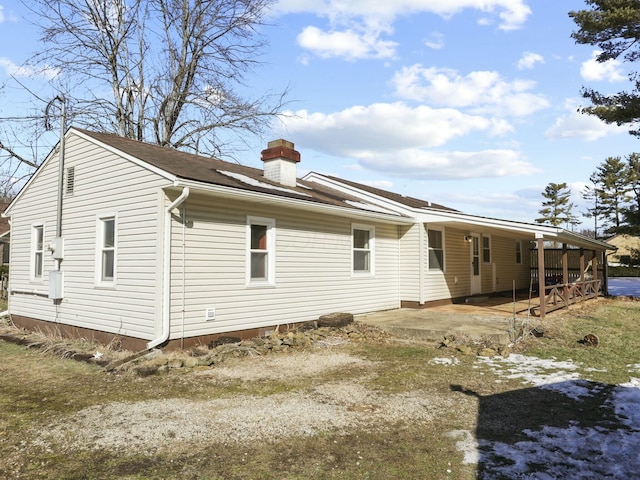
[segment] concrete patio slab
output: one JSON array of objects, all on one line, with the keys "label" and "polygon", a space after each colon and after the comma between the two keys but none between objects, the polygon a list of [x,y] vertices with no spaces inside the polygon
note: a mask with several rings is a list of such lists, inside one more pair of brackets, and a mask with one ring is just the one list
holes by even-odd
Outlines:
[{"label": "concrete patio slab", "polygon": [[517,327],[529,318],[528,313],[532,300],[520,298],[514,302],[512,298],[500,297],[482,298],[480,301],[461,304],[452,304],[421,309],[411,309],[405,308],[372,313],[356,316],[357,321],[375,326],[383,330],[398,336],[430,341],[440,341],[447,335],[464,335],[473,339],[486,339],[498,343],[510,343],[510,324],[515,314]]}]

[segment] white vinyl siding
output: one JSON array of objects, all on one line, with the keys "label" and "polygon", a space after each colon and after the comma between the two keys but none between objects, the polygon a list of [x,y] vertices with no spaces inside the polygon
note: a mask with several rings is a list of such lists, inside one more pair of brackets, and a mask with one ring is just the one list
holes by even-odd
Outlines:
[{"label": "white vinyl siding", "polygon": [[[433,273],[425,275],[425,301],[430,301],[461,297],[469,294],[470,276],[470,250],[469,243],[464,240],[468,232],[456,229],[446,228],[442,228],[443,234],[445,258],[446,271],[434,276]],[[438,228],[437,226],[429,225],[428,229],[434,229]]]},{"label": "white vinyl siding", "polygon": [[[83,182],[78,182],[77,169],[73,195],[65,196],[63,207],[62,235],[65,243],[65,253],[61,268],[64,272],[64,297],[57,307],[46,296],[14,294],[9,297],[9,307],[12,314],[147,339],[156,338],[161,318],[158,291],[161,287],[162,270],[161,257],[163,193],[160,189],[171,184],[167,180],[137,165],[74,135],[68,135],[66,146],[65,164],[70,167],[82,164]],[[10,272],[10,281],[13,288],[28,288],[29,276],[31,223],[28,219],[41,218],[46,221],[46,235],[55,230],[57,187],[57,152],[53,152],[49,159],[41,168],[12,210],[12,268]],[[96,215],[100,212],[111,212],[117,215],[117,287],[108,289],[96,288]],[[38,288],[46,292],[48,285],[47,271],[55,269],[55,261],[45,253],[43,286]]]},{"label": "white vinyl siding", "polygon": [[[356,314],[399,307],[398,276],[398,228],[394,225],[375,224],[375,275],[354,276],[352,272],[352,222],[347,218],[319,214],[309,215],[306,211],[271,207],[262,204],[234,201],[220,197],[210,197],[193,191],[180,215],[186,215],[186,229],[181,218],[174,218],[172,259],[171,338],[180,338],[184,324],[184,336],[191,336],[317,320],[320,315],[340,311]],[[277,277],[274,288],[252,288],[246,285],[246,216],[271,218],[275,221],[277,255],[275,261]],[[204,321],[206,310],[215,308],[215,321]]]},{"label": "white vinyl siding", "polygon": [[[422,224],[416,224],[409,226],[402,226],[398,227],[400,242],[400,296],[401,300],[416,302],[420,302],[420,269],[421,265],[420,258],[420,230],[424,228]],[[423,265],[426,265],[426,260],[423,260]]]}]

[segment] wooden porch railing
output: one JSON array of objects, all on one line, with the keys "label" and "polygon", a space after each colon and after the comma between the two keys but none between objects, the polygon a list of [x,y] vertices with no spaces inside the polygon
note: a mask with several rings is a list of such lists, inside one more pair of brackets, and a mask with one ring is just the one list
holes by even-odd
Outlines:
[{"label": "wooden porch railing", "polygon": [[[545,286],[544,302],[546,313],[559,309],[568,307],[569,305],[585,301],[599,296],[602,286],[602,279],[588,280],[581,282],[576,282],[565,284],[558,284]],[[540,316],[540,306],[535,306],[530,309],[530,313],[536,316]]]}]

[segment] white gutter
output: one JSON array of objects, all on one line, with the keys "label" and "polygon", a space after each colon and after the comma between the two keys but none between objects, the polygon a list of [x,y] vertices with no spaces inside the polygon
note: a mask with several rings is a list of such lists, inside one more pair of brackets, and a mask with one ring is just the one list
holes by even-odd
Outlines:
[{"label": "white gutter", "polygon": [[161,336],[147,343],[147,349],[152,349],[164,343],[169,339],[170,331],[170,305],[171,283],[171,250],[172,224],[171,211],[179,206],[186,200],[189,195],[189,187],[185,186],[180,196],[173,201],[165,210],[164,240],[163,249],[163,284],[162,307],[162,331]]},{"label": "white gutter", "polygon": [[398,214],[386,213],[382,213],[355,208],[349,208],[344,206],[330,205],[318,202],[310,201],[275,195],[268,195],[264,193],[211,184],[206,184],[196,181],[179,179],[174,182],[174,186],[188,187],[198,191],[205,192],[217,195],[223,195],[227,198],[232,198],[247,201],[258,201],[263,204],[268,204],[279,205],[298,208],[308,211],[338,215],[350,218],[365,219],[370,221],[374,220],[394,225],[411,224],[415,223],[415,219]]}]

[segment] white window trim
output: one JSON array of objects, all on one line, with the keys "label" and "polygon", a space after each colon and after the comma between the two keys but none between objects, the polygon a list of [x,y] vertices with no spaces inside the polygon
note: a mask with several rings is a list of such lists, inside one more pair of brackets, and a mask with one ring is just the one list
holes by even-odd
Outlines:
[{"label": "white window trim", "polygon": [[[359,224],[352,224],[351,227],[351,260],[350,258],[351,272],[352,276],[362,277],[365,276],[375,276],[375,248],[376,244],[375,235],[375,227],[371,225]],[[361,230],[369,232],[369,246],[368,250],[370,254],[369,257],[369,271],[358,271],[354,270],[354,254],[355,250],[354,241],[354,230]]]},{"label": "white window trim", "polygon": [[[117,283],[118,265],[118,238],[119,222],[117,213],[113,212],[100,214],[96,216],[95,256],[95,285],[98,287],[104,287],[111,288],[115,287]],[[114,219],[114,265],[113,280],[102,280],[102,263],[103,241],[103,229],[104,221],[110,219]]]},{"label": "white window trim", "polygon": [[[426,225],[426,240],[427,244],[426,255],[426,268],[427,274],[434,275],[441,275],[446,273],[446,250],[445,231],[444,227],[432,226]],[[429,239],[428,234],[429,230],[437,231],[441,232],[443,257],[442,264],[443,262],[442,269],[431,269],[429,258],[429,253],[431,249],[429,243]]]},{"label": "white window trim", "polygon": [[[482,235],[481,240],[481,259],[483,264],[491,264],[492,262],[492,240],[491,235]],[[484,243],[484,238],[488,239],[489,261],[485,261],[484,254],[485,250]]]},{"label": "white window trim", "polygon": [[[253,287],[270,287],[275,286],[276,278],[275,268],[276,264],[276,224],[275,219],[255,216],[247,216],[246,223],[246,285]],[[255,279],[251,278],[251,226],[255,225],[267,226],[267,279]]]},{"label": "white window trim", "polygon": [[[30,281],[34,282],[43,283],[45,275],[46,230],[44,222],[36,222],[31,225],[30,231],[31,233],[30,265]],[[37,252],[36,247],[37,242],[36,231],[40,226],[43,232],[42,259],[42,274],[39,278],[35,274],[35,264],[36,266],[35,257]]]},{"label": "white window trim", "polygon": [[[518,265],[522,265],[523,257],[523,244],[521,240],[516,240],[516,264]],[[519,254],[520,257],[518,261],[518,259],[518,250],[520,255]],[[519,246],[519,250],[518,249],[518,245]]]}]

